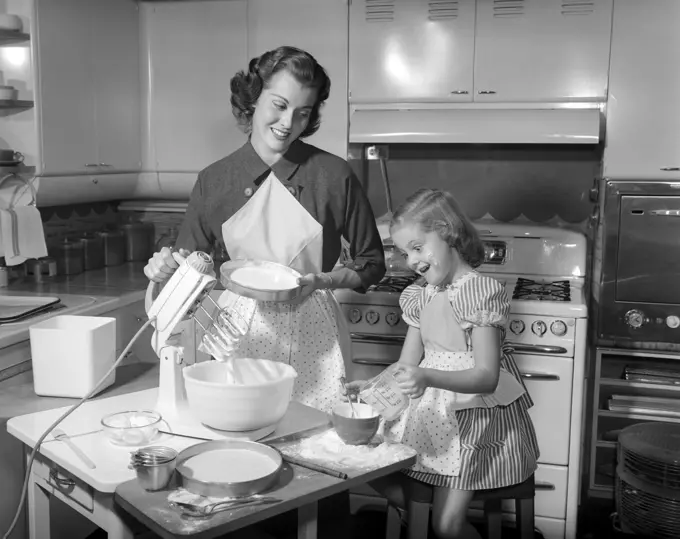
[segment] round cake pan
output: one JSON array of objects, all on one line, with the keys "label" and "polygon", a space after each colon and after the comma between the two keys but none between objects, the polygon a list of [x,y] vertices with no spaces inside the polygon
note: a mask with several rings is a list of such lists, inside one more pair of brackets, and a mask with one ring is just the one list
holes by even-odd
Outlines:
[{"label": "round cake pan", "polygon": [[301,289],[299,285],[293,288],[285,289],[264,289],[245,286],[233,280],[232,273],[238,269],[251,267],[255,268],[259,267],[270,268],[283,273],[287,273],[295,277],[296,281],[301,277],[301,274],[295,270],[284,265],[273,262],[266,261],[244,260],[232,260],[222,264],[220,270],[222,283],[225,288],[239,295],[261,301],[281,302],[294,300],[299,296]]},{"label": "round cake pan", "polygon": [[[275,449],[269,446],[255,442],[236,440],[220,440],[196,444],[184,450],[178,454],[176,468],[181,486],[191,493],[205,496],[218,497],[241,497],[250,496],[265,491],[274,485],[278,479],[279,474],[283,466],[283,460],[281,454]],[[193,477],[191,469],[187,467],[187,461],[192,457],[205,453],[229,449],[234,450],[247,450],[272,459],[275,464],[275,471],[247,481],[235,482],[228,483],[224,482],[206,481]]]}]

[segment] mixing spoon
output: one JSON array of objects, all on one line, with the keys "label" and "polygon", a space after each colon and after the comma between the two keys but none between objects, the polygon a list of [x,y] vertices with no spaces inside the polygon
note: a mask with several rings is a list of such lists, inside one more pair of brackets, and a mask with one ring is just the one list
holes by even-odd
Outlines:
[{"label": "mixing spoon", "polygon": [[352,397],[350,394],[346,384],[346,380],[345,377],[341,377],[340,380],[341,384],[342,384],[346,394],[347,394],[348,401],[350,405],[351,413],[351,417],[354,418],[356,417],[356,413],[354,408],[353,405]]}]

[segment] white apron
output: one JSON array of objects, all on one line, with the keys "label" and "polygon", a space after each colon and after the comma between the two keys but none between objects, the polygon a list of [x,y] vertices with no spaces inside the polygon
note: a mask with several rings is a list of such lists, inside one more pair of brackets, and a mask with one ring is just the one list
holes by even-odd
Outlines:
[{"label": "white apron", "polygon": [[[316,290],[303,301],[288,303],[260,302],[225,291],[218,300],[219,305],[235,308],[247,319],[252,319],[249,333],[236,351],[239,357],[263,358],[288,363],[298,372],[292,399],[329,413],[339,398],[339,378],[345,374],[345,361],[351,362],[351,340],[344,316],[333,294],[327,290]],[[322,272],[323,228],[271,172],[253,197],[222,226],[223,239],[231,260],[250,259],[276,262],[294,268],[302,274]]]}]

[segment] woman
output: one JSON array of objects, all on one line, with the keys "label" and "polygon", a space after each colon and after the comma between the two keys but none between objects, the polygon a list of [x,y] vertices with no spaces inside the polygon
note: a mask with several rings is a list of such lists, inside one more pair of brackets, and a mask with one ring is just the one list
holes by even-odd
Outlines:
[{"label": "woman", "polygon": [[[176,245],[185,251],[225,249],[231,259],[252,259],[274,261],[297,269],[303,276],[300,281],[303,286],[300,300],[292,303],[256,302],[225,291],[219,301],[220,305],[235,308],[252,321],[250,331],[239,350],[240,355],[282,361],[292,365],[299,374],[292,399],[328,412],[337,398],[338,381],[351,361],[349,336],[342,313],[329,289],[344,288],[364,290],[381,279],[385,271],[382,244],[367,197],[348,164],[340,158],[300,141],[316,132],[320,124],[320,108],[329,96],[330,81],[325,71],[310,54],[292,47],[280,47],[251,60],[248,71],[240,71],[231,80],[233,114],[249,135],[248,142],[232,154],[200,171]],[[177,267],[170,250],[165,248],[153,255],[144,271],[149,279],[158,282],[168,279]],[[334,270],[344,237],[349,243],[352,263]]]}]

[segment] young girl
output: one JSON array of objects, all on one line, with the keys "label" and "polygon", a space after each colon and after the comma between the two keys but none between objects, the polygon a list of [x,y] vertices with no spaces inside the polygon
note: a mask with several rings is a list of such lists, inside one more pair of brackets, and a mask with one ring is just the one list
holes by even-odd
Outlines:
[{"label": "young girl", "polygon": [[[432,524],[437,536],[443,538],[480,538],[479,533],[465,520],[468,506],[476,490],[498,488],[523,482],[534,472],[539,451],[533,425],[527,411],[533,404],[523,384],[510,351],[504,344],[509,302],[502,283],[474,271],[484,261],[484,249],[475,228],[449,193],[430,189],[421,189],[409,198],[394,214],[391,225],[391,237],[411,267],[427,281],[426,286],[413,285],[404,290],[400,299],[403,316],[409,327],[399,362],[390,368],[402,391],[411,398],[410,405],[398,420],[386,424],[386,436],[415,448],[419,454],[417,463],[404,473],[411,479],[434,486]],[[406,477],[397,475],[374,486],[403,503]]]}]

